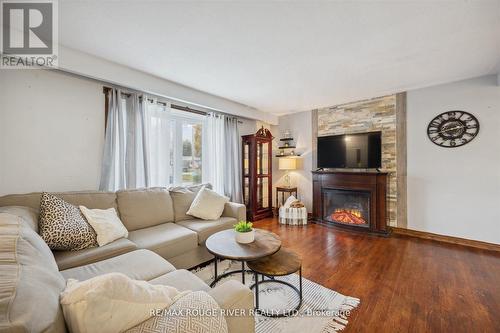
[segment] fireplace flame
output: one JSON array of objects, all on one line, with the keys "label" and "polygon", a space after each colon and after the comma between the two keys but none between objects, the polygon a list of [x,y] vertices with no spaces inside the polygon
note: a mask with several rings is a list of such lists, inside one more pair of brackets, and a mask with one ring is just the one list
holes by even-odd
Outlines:
[{"label": "fireplace flame", "polygon": [[367,224],[367,223],[362,217],[361,211],[354,209],[337,209],[331,214],[331,218],[333,221],[348,224],[353,224],[358,225],[363,224]]},{"label": "fireplace flame", "polygon": [[341,213],[343,212],[351,214],[359,218],[363,217],[362,216],[361,212],[359,210],[353,209],[336,209],[334,213]]}]

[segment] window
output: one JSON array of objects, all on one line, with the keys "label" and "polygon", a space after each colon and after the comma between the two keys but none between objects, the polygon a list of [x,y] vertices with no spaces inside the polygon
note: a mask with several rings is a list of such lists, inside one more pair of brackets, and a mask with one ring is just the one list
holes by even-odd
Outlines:
[{"label": "window", "polygon": [[172,168],[172,172],[170,178],[170,183],[186,185],[198,184],[202,182],[202,157],[203,125],[204,117],[200,115],[192,114],[185,112],[172,110],[171,125],[171,136],[170,163]]},{"label": "window", "polygon": [[101,188],[109,190],[147,186],[192,185],[202,183],[203,177],[202,172],[203,168],[202,164],[203,138],[206,118],[204,114],[193,113],[170,108],[170,103],[159,102],[154,98],[134,93],[121,93],[119,104],[111,106],[113,112],[109,114],[110,101],[108,92],[119,93],[115,90],[105,89],[106,94],[106,126],[109,119],[112,131],[110,135],[106,137],[107,143],[113,149],[109,149],[109,160],[104,163],[109,172],[109,176],[102,181]]}]

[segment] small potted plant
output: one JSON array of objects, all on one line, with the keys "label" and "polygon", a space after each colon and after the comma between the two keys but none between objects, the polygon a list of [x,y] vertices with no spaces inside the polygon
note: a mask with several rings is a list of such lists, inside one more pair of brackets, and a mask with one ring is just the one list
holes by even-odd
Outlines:
[{"label": "small potted plant", "polygon": [[255,232],[253,228],[252,227],[253,223],[245,221],[241,221],[234,225],[236,242],[244,244],[252,243],[254,241],[255,237]]}]

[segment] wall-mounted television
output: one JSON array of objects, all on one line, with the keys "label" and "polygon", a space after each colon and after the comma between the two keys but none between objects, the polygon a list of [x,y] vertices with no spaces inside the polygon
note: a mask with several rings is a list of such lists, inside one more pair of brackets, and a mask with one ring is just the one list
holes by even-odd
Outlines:
[{"label": "wall-mounted television", "polygon": [[373,168],[381,168],[381,132],[368,132],[370,133],[349,134],[318,137],[317,144],[317,168],[360,168],[364,169]]}]

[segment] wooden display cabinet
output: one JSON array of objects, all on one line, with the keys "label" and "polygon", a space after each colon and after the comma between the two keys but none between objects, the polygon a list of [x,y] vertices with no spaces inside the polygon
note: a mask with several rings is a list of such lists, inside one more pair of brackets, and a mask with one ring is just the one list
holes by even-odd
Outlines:
[{"label": "wooden display cabinet", "polygon": [[272,201],[272,143],[273,137],[270,131],[263,127],[254,134],[242,136],[242,182],[244,202],[247,208],[247,218],[250,222],[273,216]]}]

